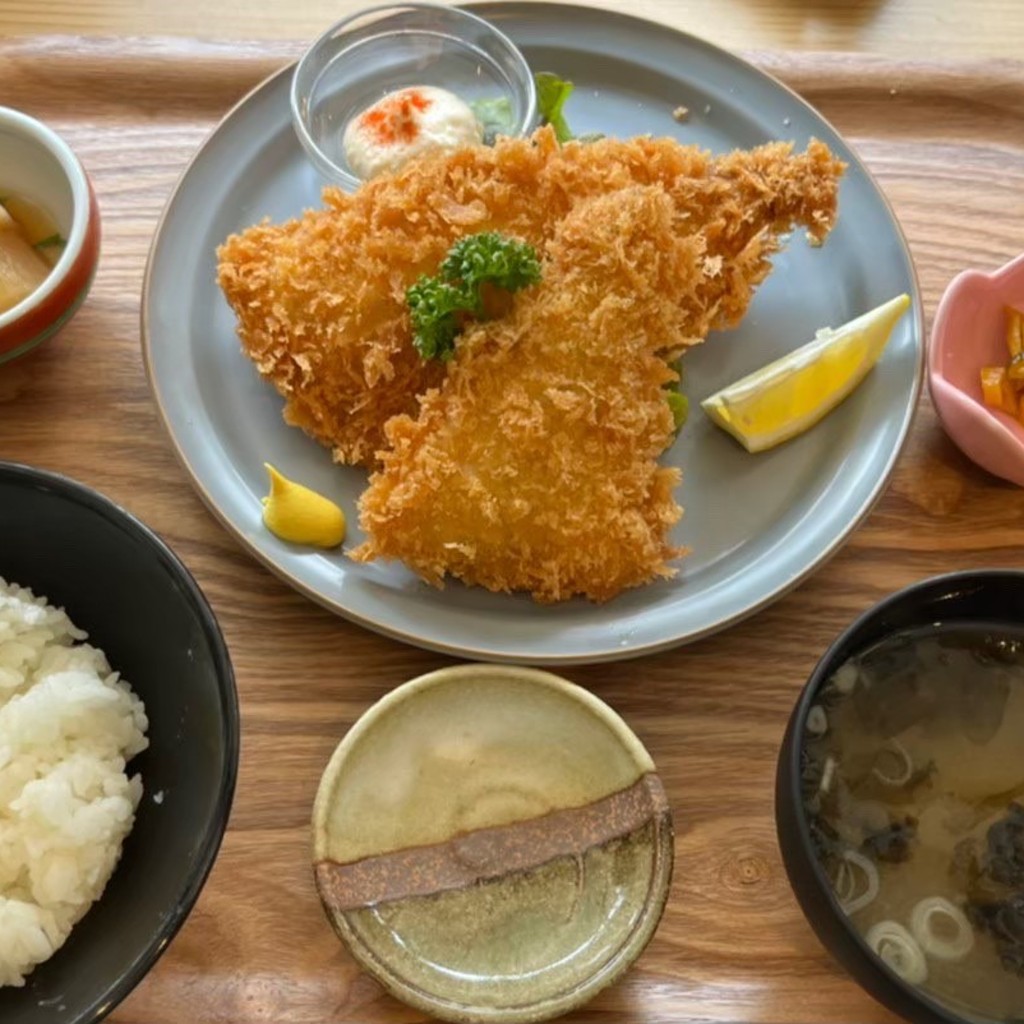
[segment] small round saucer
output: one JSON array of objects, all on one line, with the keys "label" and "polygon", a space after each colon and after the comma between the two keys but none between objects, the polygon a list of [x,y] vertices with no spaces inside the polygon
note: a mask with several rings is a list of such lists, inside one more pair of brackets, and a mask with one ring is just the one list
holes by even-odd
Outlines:
[{"label": "small round saucer", "polygon": [[323,776],[314,808],[314,871],[321,900],[333,926],[356,960],[398,998],[435,1016],[452,1021],[543,1021],[580,1005],[618,977],[639,955],[655,931],[667,897],[674,857],[671,818],[664,791],[647,751],[616,713],[587,691],[546,672],[505,666],[463,665],[428,674],[397,688],[368,711],[340,743]]}]

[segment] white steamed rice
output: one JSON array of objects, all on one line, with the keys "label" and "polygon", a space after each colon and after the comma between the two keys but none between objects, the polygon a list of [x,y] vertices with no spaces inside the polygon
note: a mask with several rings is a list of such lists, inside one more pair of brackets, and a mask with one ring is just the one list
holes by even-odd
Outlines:
[{"label": "white steamed rice", "polygon": [[87,635],[76,628],[63,611],[0,577],[0,985],[22,986],[28,973],[62,946],[74,925],[100,896],[120,857],[122,844],[131,829],[142,792],[141,778],[126,776],[126,761],[146,748],[148,724],[143,704],[111,668],[102,652],[82,642]]}]

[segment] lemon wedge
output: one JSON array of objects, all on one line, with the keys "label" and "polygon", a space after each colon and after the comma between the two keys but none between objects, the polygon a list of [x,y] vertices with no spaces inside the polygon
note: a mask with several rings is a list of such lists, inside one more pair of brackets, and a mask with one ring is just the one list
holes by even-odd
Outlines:
[{"label": "lemon wedge", "polygon": [[714,423],[735,437],[749,452],[760,452],[776,446],[806,431],[833,409],[856,388],[880,357],[897,322],[910,305],[910,296],[902,294],[838,328],[824,328],[818,331],[814,340],[705,399],[700,405]]},{"label": "lemon wedge", "polygon": [[327,548],[332,548],[341,544],[346,534],[346,523],[343,511],[333,502],[316,492],[285,477],[269,464],[264,464],[270,479],[270,495],[263,499],[263,521],[267,528],[279,538],[289,542]]}]

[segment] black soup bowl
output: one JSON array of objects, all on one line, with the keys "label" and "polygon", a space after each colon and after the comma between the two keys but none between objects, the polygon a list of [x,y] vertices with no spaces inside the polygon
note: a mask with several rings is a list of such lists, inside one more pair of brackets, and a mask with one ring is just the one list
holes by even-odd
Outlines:
[{"label": "black soup bowl", "polygon": [[[1024,572],[1009,570],[981,570],[954,573],[925,580],[899,591],[864,613],[832,644],[814,669],[792,714],[781,748],[776,779],[776,823],[778,840],[790,884],[806,918],[825,947],[863,988],[894,1012],[915,1024],[959,1024],[988,1018],[963,1015],[903,979],[874,953],[845,914],[814,851],[801,785],[803,747],[808,731],[808,716],[821,696],[820,690],[850,657],[855,656],[894,634],[934,627],[980,626],[1021,636],[1024,627]],[[1024,979],[1020,980],[1023,1006],[1024,1002]],[[1024,759],[1024,736],[1020,755]]]},{"label": "black soup bowl", "polygon": [[65,945],[30,974],[24,988],[0,988],[0,1020],[5,1024],[93,1024],[112,1010],[148,972],[188,916],[217,855],[232,803],[239,755],[239,718],[236,689],[228,652],[212,611],[189,572],[163,542],[137,519],[94,491],[65,477],[20,465],[0,462],[0,577],[26,587],[64,609],[146,704],[150,747],[129,763],[128,774],[141,773],[144,789],[133,830],[125,841],[122,857],[103,894],[73,930]]}]

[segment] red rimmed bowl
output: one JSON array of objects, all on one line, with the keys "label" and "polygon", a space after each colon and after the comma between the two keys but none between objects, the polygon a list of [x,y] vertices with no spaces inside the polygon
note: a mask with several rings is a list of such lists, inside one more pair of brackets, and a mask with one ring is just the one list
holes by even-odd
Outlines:
[{"label": "red rimmed bowl", "polygon": [[97,200],[83,166],[66,142],[44,124],[14,109],[0,106],[0,195],[12,193],[35,203],[51,216],[66,243],[59,260],[39,287],[14,307],[0,314],[0,364],[15,359],[55,334],[73,317],[89,291],[100,253],[100,220]]},{"label": "red rimmed bowl", "polygon": [[1024,308],[1024,256],[1020,256],[991,274],[969,269],[956,277],[945,291],[933,323],[928,354],[928,380],[931,397],[946,433],[968,457],[990,473],[1024,487],[1024,425],[1010,415],[987,407],[982,401],[980,371],[983,366],[1007,363],[1005,306]]}]

